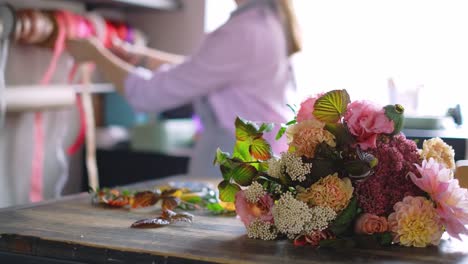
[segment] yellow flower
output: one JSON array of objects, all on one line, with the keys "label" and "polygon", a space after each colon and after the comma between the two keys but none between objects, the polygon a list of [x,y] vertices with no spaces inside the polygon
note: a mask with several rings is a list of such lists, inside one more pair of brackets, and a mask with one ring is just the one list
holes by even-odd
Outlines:
[{"label": "yellow flower", "polygon": [[303,191],[298,193],[297,199],[306,203],[310,206],[317,206],[328,207],[332,208],[335,212],[339,212],[345,208],[348,204],[352,196],[354,188],[352,186],[351,181],[347,178],[340,179],[337,173],[326,177],[321,179],[317,182],[307,189]]},{"label": "yellow flower", "polygon": [[395,203],[394,208],[395,212],[391,214],[388,219],[390,229],[394,235],[394,241],[404,246],[425,247],[430,244],[434,245],[438,245],[443,232],[443,226],[437,213],[432,203],[424,197],[418,197],[406,196],[402,202]]},{"label": "yellow flower", "polygon": [[425,140],[423,144],[423,148],[421,152],[421,157],[426,160],[429,160],[429,158],[433,158],[439,163],[443,164],[447,168],[454,170],[455,168],[455,161],[454,159],[455,153],[452,147],[447,144],[440,138],[436,137],[428,140]]},{"label": "yellow flower", "polygon": [[288,128],[287,132],[286,132],[290,148],[297,156],[305,156],[312,159],[315,155],[315,150],[318,145],[323,142],[327,143],[329,146],[334,147],[336,146],[335,138],[333,134],[332,134],[324,128],[325,123],[315,120],[306,120]]}]

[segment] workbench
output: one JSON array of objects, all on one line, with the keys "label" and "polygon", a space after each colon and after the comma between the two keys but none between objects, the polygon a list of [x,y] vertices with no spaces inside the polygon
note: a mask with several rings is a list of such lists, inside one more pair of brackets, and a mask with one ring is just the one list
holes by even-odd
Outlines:
[{"label": "workbench", "polygon": [[[56,200],[0,210],[0,263],[214,263],[321,263],[325,262],[350,263],[372,262],[377,263],[457,263],[468,262],[468,239],[461,241],[450,239],[444,239],[439,247],[417,248],[407,248],[398,246],[342,249],[316,249],[309,247],[296,247],[288,240],[272,241],[252,240],[247,238],[245,229],[240,220],[235,217],[214,216],[202,211],[193,212],[195,216],[193,224],[178,224],[156,229],[133,229],[129,226],[137,220],[154,216],[155,212],[136,212],[126,209],[113,209],[92,205],[90,194],[83,193]],[[138,187],[149,189],[168,180],[145,182]],[[169,180],[185,180],[178,177]]]}]

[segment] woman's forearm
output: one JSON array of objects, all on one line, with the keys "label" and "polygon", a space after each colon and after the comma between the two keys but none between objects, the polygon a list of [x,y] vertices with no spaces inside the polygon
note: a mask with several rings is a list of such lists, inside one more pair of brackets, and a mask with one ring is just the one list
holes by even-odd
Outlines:
[{"label": "woman's forearm", "polygon": [[127,77],[133,70],[133,66],[127,63],[116,56],[106,49],[99,49],[96,53],[94,61],[97,65],[98,70],[103,74],[105,79],[112,83],[119,94],[125,95],[125,81]]},{"label": "woman's forearm", "polygon": [[157,50],[148,48],[144,48],[142,51],[146,57],[147,59],[146,64],[145,66],[149,69],[154,70],[160,67],[161,65],[166,64],[178,64],[182,63],[185,59],[185,57],[180,55],[173,54]]}]

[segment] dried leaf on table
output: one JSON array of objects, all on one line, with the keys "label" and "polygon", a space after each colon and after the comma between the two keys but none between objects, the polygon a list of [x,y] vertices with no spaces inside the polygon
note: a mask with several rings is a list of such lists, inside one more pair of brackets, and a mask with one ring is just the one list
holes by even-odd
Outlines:
[{"label": "dried leaf on table", "polygon": [[132,208],[145,207],[151,206],[157,203],[159,199],[159,195],[151,191],[142,191],[144,192],[139,192],[134,195],[132,203]]},{"label": "dried leaf on table", "polygon": [[155,218],[139,220],[132,224],[131,227],[134,228],[158,228],[172,224],[178,222],[182,222],[191,223],[193,222],[193,218],[194,216],[188,213],[183,212],[181,213],[177,213],[171,210],[164,210],[161,216]]},{"label": "dried leaf on table", "polygon": [[104,200],[104,203],[109,206],[112,207],[118,208],[127,206],[130,203],[128,198],[120,197],[116,199],[106,200]]},{"label": "dried leaf on table", "polygon": [[162,203],[162,207],[163,211],[168,210],[172,210],[176,208],[180,203],[180,199],[175,197],[164,197]]},{"label": "dried leaf on table", "polygon": [[159,228],[171,224],[171,220],[160,217],[157,217],[157,218],[139,220],[135,222],[130,226],[133,228]]},{"label": "dried leaf on table", "polygon": [[172,223],[177,222],[181,222],[192,223],[193,221],[193,215],[188,213],[182,212],[183,213],[178,213],[171,218],[172,222]]}]

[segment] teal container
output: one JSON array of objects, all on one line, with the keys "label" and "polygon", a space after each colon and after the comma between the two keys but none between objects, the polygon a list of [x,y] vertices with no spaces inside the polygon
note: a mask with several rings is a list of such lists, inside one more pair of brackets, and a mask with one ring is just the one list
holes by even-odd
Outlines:
[{"label": "teal container", "polygon": [[135,112],[125,99],[120,94],[113,92],[115,93],[109,93],[104,95],[105,125],[108,126],[119,126],[128,128],[132,128],[137,124],[143,124],[148,122],[148,115],[144,113]]}]

